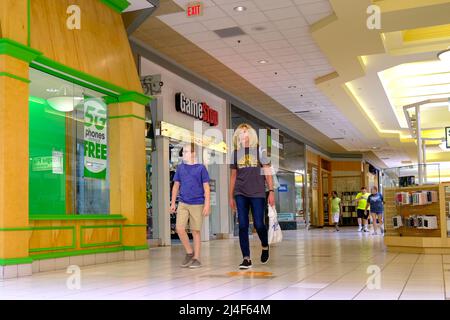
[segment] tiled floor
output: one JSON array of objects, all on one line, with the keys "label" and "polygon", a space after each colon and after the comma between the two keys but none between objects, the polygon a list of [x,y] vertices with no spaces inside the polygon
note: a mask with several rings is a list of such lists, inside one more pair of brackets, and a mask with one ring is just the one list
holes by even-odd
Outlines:
[{"label": "tiled floor", "polygon": [[[450,296],[450,256],[387,253],[383,244],[382,237],[359,233],[353,228],[344,228],[338,234],[331,229],[288,231],[284,233],[284,241],[271,249],[271,259],[267,265],[261,265],[258,258],[260,251],[256,235],[252,241],[253,259],[254,266],[250,272],[268,272],[259,274],[243,273],[228,274],[236,271],[241,258],[238,239],[212,241],[203,245],[203,268],[195,270],[179,268],[179,264],[183,256],[182,246],[151,249],[149,260],[122,262],[82,267],[81,272],[80,289],[69,289],[66,283],[71,275],[63,271],[40,273],[29,277],[0,281],[0,299],[7,299],[228,299],[313,299],[443,299]],[[381,270],[381,276],[373,275],[377,270]]]}]

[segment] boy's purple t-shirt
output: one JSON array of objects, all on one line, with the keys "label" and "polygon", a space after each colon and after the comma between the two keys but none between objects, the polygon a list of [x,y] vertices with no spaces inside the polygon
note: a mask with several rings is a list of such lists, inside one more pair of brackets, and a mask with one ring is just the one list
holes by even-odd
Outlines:
[{"label": "boy's purple t-shirt", "polygon": [[193,205],[204,204],[205,200],[203,185],[203,183],[207,183],[210,180],[208,172],[205,166],[201,164],[197,164],[191,165],[183,163],[178,166],[174,177],[174,181],[178,181],[180,184],[180,201],[184,203]]}]

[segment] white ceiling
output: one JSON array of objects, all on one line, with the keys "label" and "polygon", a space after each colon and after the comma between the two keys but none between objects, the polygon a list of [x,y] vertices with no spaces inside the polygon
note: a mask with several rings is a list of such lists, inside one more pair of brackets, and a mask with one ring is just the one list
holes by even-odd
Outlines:
[{"label": "white ceiling", "polygon": [[[333,11],[328,0],[249,0],[245,1],[235,0],[202,0],[204,6],[203,15],[198,17],[187,17],[186,12],[180,12],[157,17],[176,31],[210,54],[291,111],[311,111],[297,115],[330,138],[344,138],[335,141],[349,151],[368,151],[374,142],[365,138],[345,117],[315,85],[315,80],[334,71],[310,35],[310,25],[330,15]],[[242,36],[221,39],[213,30],[231,27],[240,27],[246,34]],[[189,0],[174,0],[181,8],[185,8]],[[243,12],[237,12],[232,9],[237,6],[244,6],[248,9]],[[259,64],[258,60],[268,60],[267,64]]]}]

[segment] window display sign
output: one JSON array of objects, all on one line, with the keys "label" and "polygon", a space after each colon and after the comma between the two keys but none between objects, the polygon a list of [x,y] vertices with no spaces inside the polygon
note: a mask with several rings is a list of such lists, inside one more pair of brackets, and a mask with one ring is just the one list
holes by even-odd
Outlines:
[{"label": "window display sign", "polygon": [[52,164],[53,158],[51,157],[33,157],[32,160],[32,171],[48,171],[52,170]]},{"label": "window display sign", "polygon": [[106,178],[107,164],[107,108],[105,103],[101,99],[95,98],[93,99],[87,99],[84,104],[84,176],[89,178],[104,179]]},{"label": "window display sign", "polygon": [[53,151],[52,156],[52,173],[55,174],[62,174],[64,173],[63,166],[63,152],[59,151]]},{"label": "window display sign", "polygon": [[280,186],[278,188],[278,192],[288,192],[288,185],[286,184],[280,184]]}]

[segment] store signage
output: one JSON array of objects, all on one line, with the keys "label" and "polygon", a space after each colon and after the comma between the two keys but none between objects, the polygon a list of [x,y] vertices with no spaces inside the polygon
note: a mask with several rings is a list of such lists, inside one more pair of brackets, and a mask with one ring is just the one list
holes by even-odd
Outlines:
[{"label": "store signage", "polygon": [[53,159],[52,156],[48,156],[46,157],[33,157],[32,160],[32,171],[48,171],[52,170],[52,163]]},{"label": "store signage", "polygon": [[175,96],[176,100],[175,105],[177,111],[186,114],[210,124],[212,126],[218,126],[218,112],[209,106],[204,102],[197,102],[193,100],[188,98],[182,93],[177,93]]},{"label": "store signage", "polygon": [[201,2],[190,2],[192,3],[188,3],[186,11],[188,17],[195,16],[201,16],[203,12],[202,8],[203,6]]},{"label": "store signage", "polygon": [[63,157],[63,152],[59,151],[53,151],[52,154],[52,173],[55,174],[62,174],[64,173],[63,162],[64,164]]},{"label": "store signage", "polygon": [[450,149],[450,127],[446,127],[445,129],[446,143],[446,148],[449,149]]},{"label": "store signage", "polygon": [[288,192],[288,185],[286,184],[280,184],[280,186],[278,188],[278,192]]},{"label": "store signage", "polygon": [[107,163],[107,111],[105,103],[100,99],[95,98],[93,99],[87,99],[84,104],[84,176],[87,177],[99,179],[106,179]]}]

